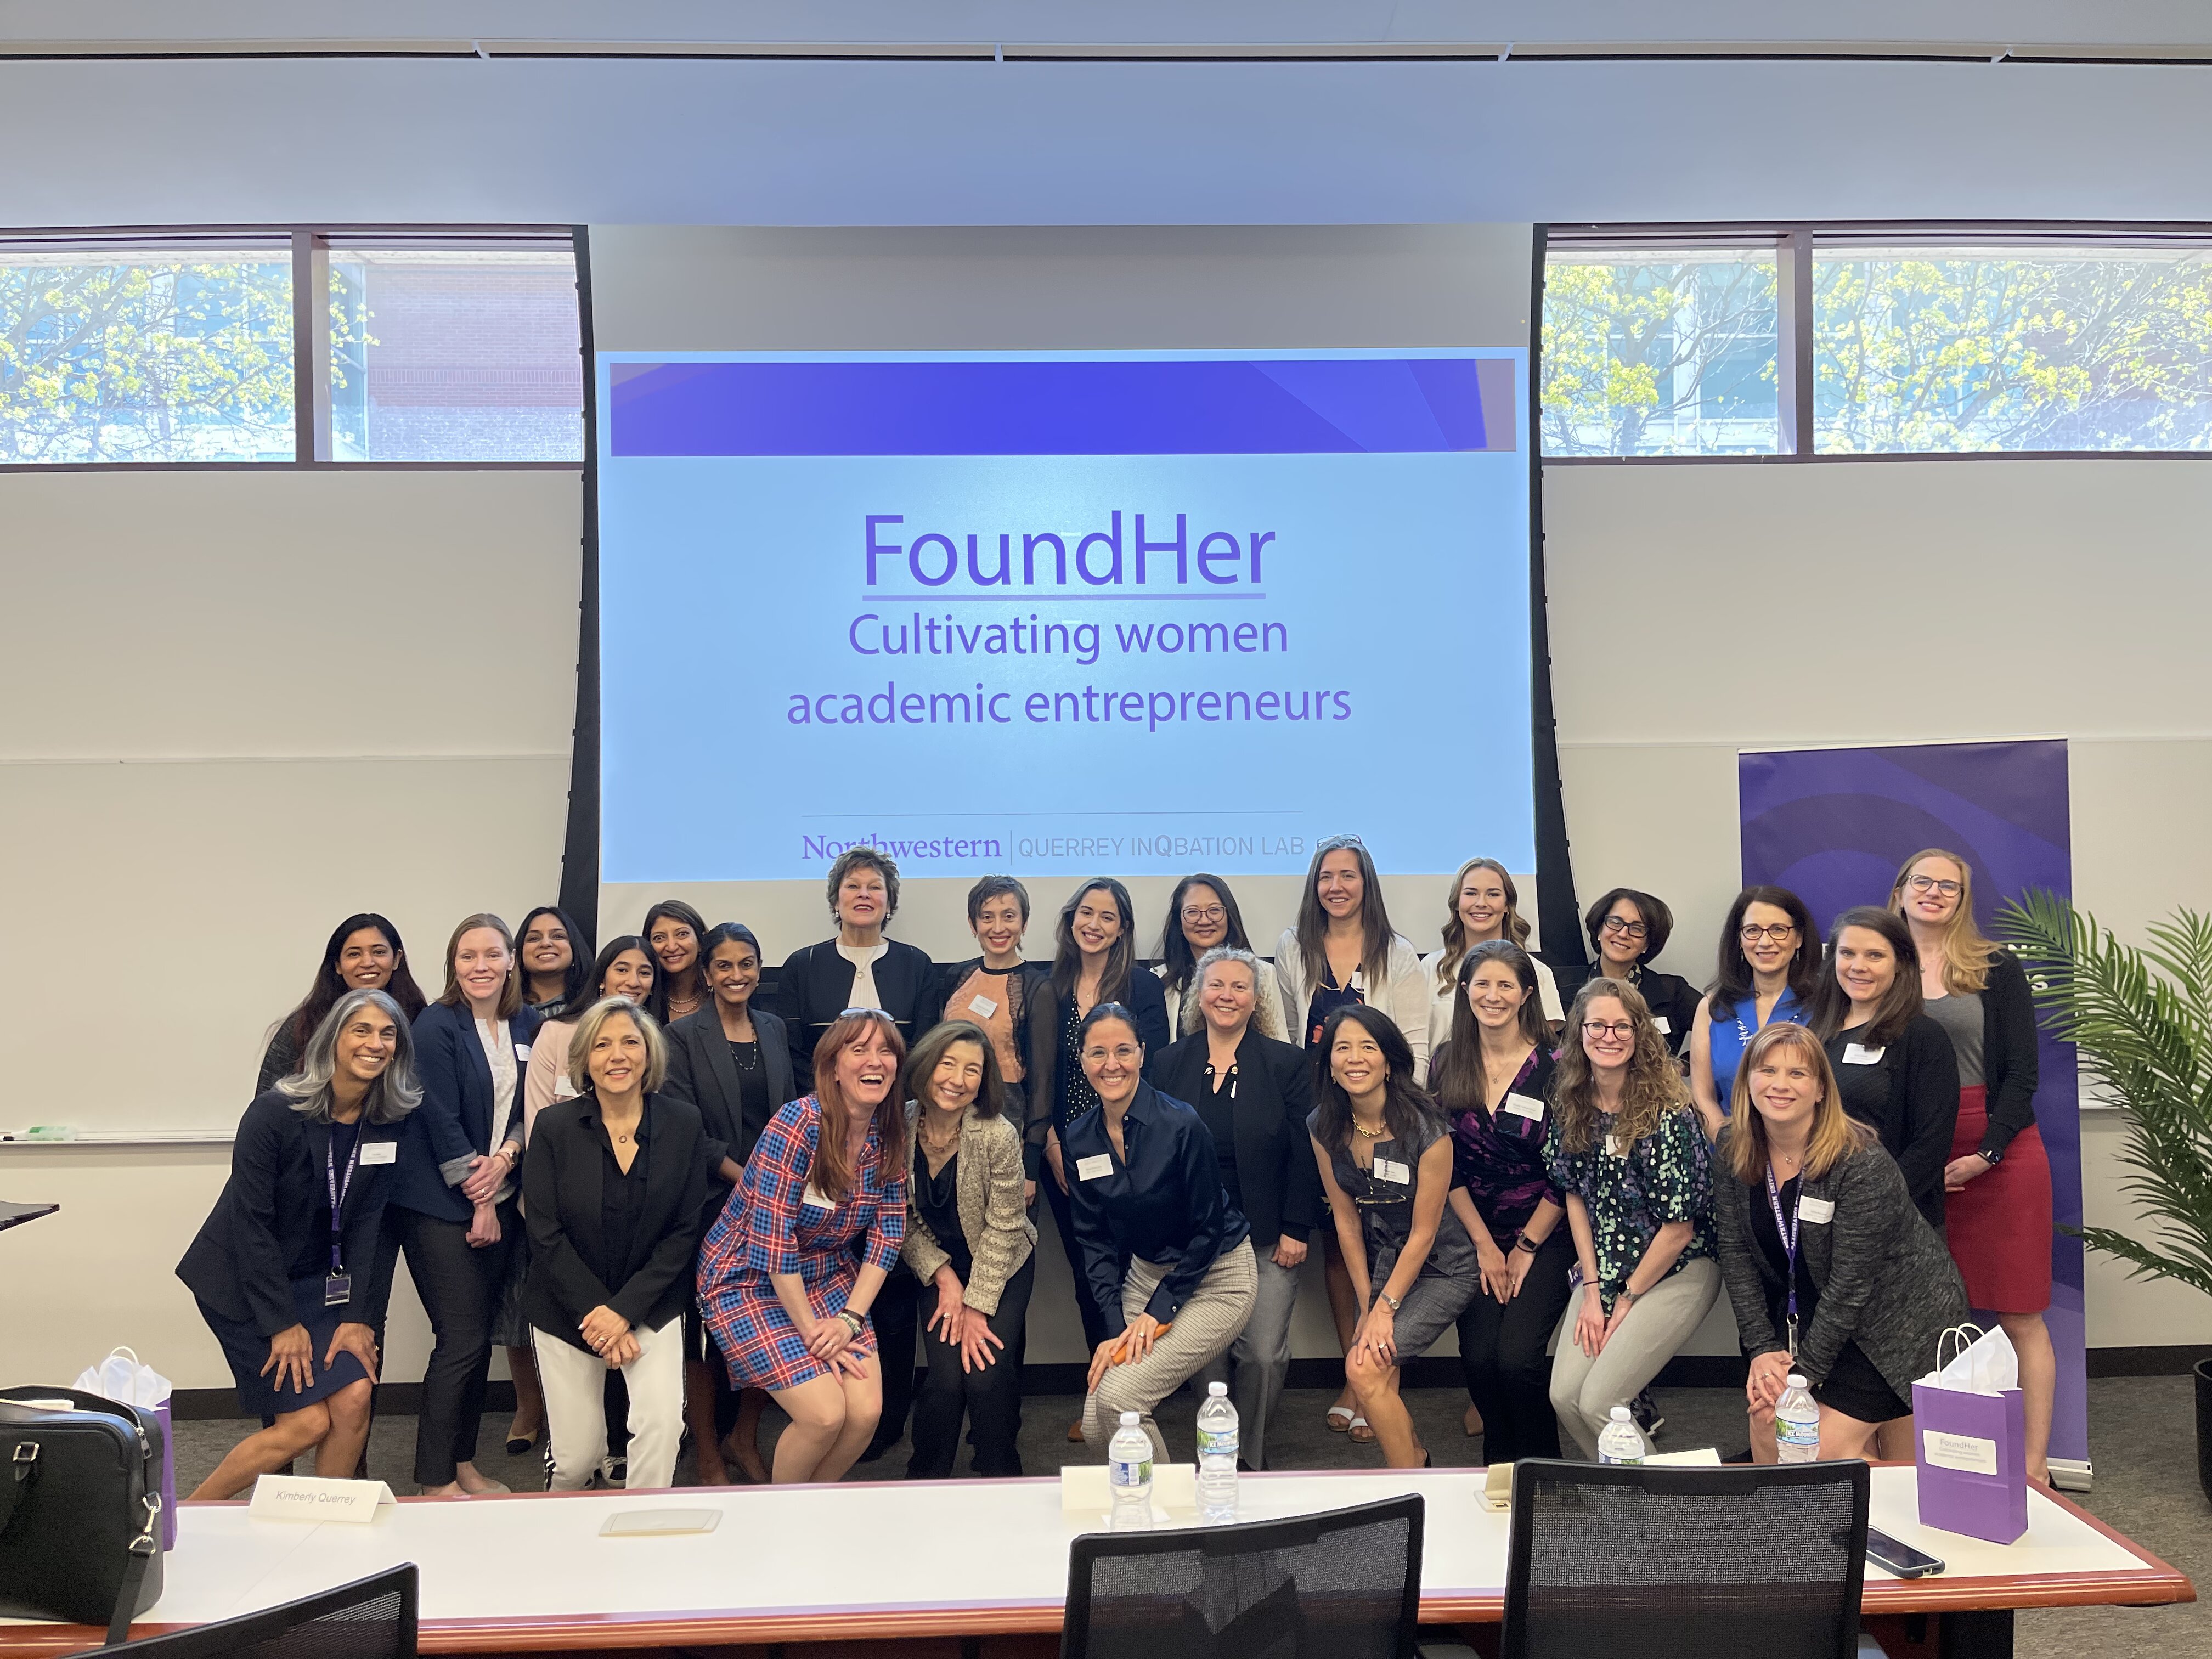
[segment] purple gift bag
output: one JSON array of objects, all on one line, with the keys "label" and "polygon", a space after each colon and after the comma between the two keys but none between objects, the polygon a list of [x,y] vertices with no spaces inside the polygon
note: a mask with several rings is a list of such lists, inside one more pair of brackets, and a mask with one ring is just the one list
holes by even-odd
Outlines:
[{"label": "purple gift bag", "polygon": [[174,1547],[177,1530],[177,1498],[170,1383],[165,1377],[139,1362],[134,1351],[118,1346],[100,1364],[79,1375],[76,1389],[130,1405],[160,1425],[162,1464],[160,1497],[162,1504],[158,1530],[161,1548],[166,1552]]},{"label": "purple gift bag", "polygon": [[1917,1381],[1912,1389],[1919,1520],[1923,1524],[2006,1545],[2019,1540],[2027,1530],[2024,1402],[2017,1387],[1992,1395],[1958,1390]]}]

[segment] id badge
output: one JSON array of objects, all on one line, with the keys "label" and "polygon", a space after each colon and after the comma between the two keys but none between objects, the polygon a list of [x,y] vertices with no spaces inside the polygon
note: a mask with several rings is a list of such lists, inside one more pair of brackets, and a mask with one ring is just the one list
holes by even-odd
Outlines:
[{"label": "id badge", "polygon": [[333,1273],[325,1276],[324,1297],[324,1304],[326,1308],[344,1306],[350,1301],[350,1274]]}]

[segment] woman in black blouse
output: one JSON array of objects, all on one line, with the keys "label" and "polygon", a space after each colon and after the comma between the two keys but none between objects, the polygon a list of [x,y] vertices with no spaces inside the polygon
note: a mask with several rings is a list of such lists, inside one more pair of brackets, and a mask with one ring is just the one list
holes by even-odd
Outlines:
[{"label": "woman in black blouse", "polygon": [[1129,1008],[1102,1001],[1084,1018],[1079,1033],[1080,1062],[1097,1104],[1066,1127],[1063,1151],[1069,1176],[1083,1291],[1106,1333],[1092,1351],[1081,1437],[1103,1457],[1122,1412],[1136,1411],[1161,1462],[1169,1454],[1152,1414],[1155,1405],[1227,1350],[1249,1317],[1256,1292],[1256,1272],[1248,1224],[1223,1189],[1212,1139],[1192,1107],[1162,1094],[1141,1079],[1146,1052]]},{"label": "woman in black blouse", "polygon": [[[700,1237],[718,1219],[762,1131],[781,1103],[796,1097],[785,1027],[779,1017],[752,1005],[761,976],[761,951],[755,935],[741,923],[721,923],[707,930],[702,942],[711,1004],[669,1029],[666,1097],[690,1102],[701,1110],[708,1178]],[[699,1321],[685,1368],[687,1412],[702,1486],[727,1483],[720,1397],[728,1393],[726,1376]],[[767,1484],[769,1474],[757,1448],[757,1426],[767,1403],[766,1393],[752,1389],[740,1397],[726,1449],[756,1484]]]},{"label": "woman in black blouse", "polygon": [[649,908],[639,932],[655,957],[656,973],[647,1010],[664,1029],[707,1006],[711,1000],[705,983],[702,944],[708,926],[696,908],[679,899],[659,901]]},{"label": "woman in black blouse", "polygon": [[347,917],[331,933],[307,996],[277,1024],[267,1043],[254,1089],[257,1096],[265,1093],[280,1079],[296,1072],[307,1043],[333,1006],[350,990],[382,989],[392,996],[410,1024],[426,1006],[426,1000],[414,980],[398,932],[386,918],[371,912]]},{"label": "woman in black blouse", "polygon": [[1944,1225],[1944,1176],[1959,1107],[1958,1066],[1950,1039],[1941,1025],[1923,1012],[1918,954],[1904,921],[1890,911],[1865,905],[1844,911],[1834,921],[1821,980],[1806,1019],[1833,1066],[1845,1114],[1872,1128],[1899,1165],[1914,1203],[1931,1226]]},{"label": "woman in black blouse", "polygon": [[1601,896],[1586,912],[1585,928],[1594,952],[1592,966],[1562,976],[1562,993],[1570,999],[1589,978],[1603,977],[1634,986],[1641,992],[1670,1053],[1680,1056],[1693,1029],[1700,994],[1681,976],[1661,972],[1645,965],[1662,953],[1672,933],[1672,910],[1655,896],[1620,886]]},{"label": "woman in black blouse", "polygon": [[526,915],[517,932],[517,955],[523,978],[525,1001],[550,1018],[556,1009],[576,1000],[586,988],[592,952],[588,940],[578,925],[556,906],[538,906]]},{"label": "woman in black blouse", "polygon": [[629,1396],[627,1486],[632,1490],[672,1486],[684,1419],[684,1315],[691,1302],[691,1271],[708,1175],[697,1109],[657,1093],[665,1071],[665,1048],[656,1024],[634,1004],[610,998],[580,1019],[569,1047],[569,1071],[579,1094],[546,1109],[534,1126],[523,1176],[532,1250],[526,1300],[547,1407],[555,1491],[583,1490],[599,1473],[608,1443],[605,1382],[611,1367],[623,1370]]}]

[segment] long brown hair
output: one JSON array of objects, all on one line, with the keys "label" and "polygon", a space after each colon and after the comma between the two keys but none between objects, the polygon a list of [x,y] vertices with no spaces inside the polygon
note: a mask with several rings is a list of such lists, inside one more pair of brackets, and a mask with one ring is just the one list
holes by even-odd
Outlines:
[{"label": "long brown hair", "polygon": [[1063,904],[1055,929],[1055,952],[1049,981],[1057,997],[1073,999],[1082,974],[1081,952],[1073,932],[1074,916],[1084,898],[1093,892],[1105,892],[1117,906],[1122,921],[1120,934],[1108,950],[1097,987],[1099,1003],[1124,1001],[1136,960],[1134,903],[1127,887],[1116,878],[1099,877],[1085,880]]},{"label": "long brown hair", "polygon": [[510,969],[495,1012],[501,1020],[511,1018],[523,1006],[521,969],[512,929],[497,915],[490,913],[477,913],[463,919],[453,931],[445,951],[446,984],[439,1000],[441,1005],[459,1008],[469,1006],[455,970],[455,958],[460,939],[469,932],[483,927],[495,931],[503,941],[510,957]]},{"label": "long brown hair", "polygon": [[1447,915],[1441,933],[1443,949],[1437,967],[1437,989],[1440,992],[1450,989],[1455,982],[1457,969],[1468,950],[1465,923],[1459,912],[1458,896],[1468,874],[1477,868],[1488,869],[1498,877],[1506,901],[1504,929],[1500,937],[1524,949],[1532,929],[1517,911],[1517,890],[1510,874],[1500,862],[1486,856],[1468,860],[1452,878],[1446,894]]},{"label": "long brown hair", "polygon": [[1787,988],[1806,1002],[1817,989],[1822,945],[1809,911],[1797,894],[1771,884],[1744,887],[1731,905],[1719,937],[1716,976],[1706,996],[1709,1011],[1716,1020],[1729,1015],[1736,1005],[1753,994],[1756,979],[1741,944],[1740,932],[1750,905],[1760,902],[1784,911],[1799,937],[1785,971]]},{"label": "long brown hair", "polygon": [[1461,966],[1448,1040],[1430,1072],[1429,1090],[1447,1117],[1480,1106],[1487,1111],[1487,1079],[1480,1030],[1466,991],[1473,975],[1486,962],[1502,962],[1514,975],[1525,994],[1516,1021],[1519,1036],[1532,1046],[1541,1047],[1547,1038],[1540,990],[1532,960],[1519,945],[1501,939],[1480,943],[1468,951]]},{"label": "long brown hair", "polygon": [[1594,978],[1584,983],[1567,1013],[1551,1095],[1565,1152],[1573,1155],[1585,1152],[1595,1143],[1600,1109],[1595,1073],[1583,1047],[1582,1033],[1592,1002],[1608,997],[1619,1000],[1636,1030],[1613,1133],[1632,1142],[1655,1133],[1666,1113],[1688,1104],[1688,1092],[1642,995],[1635,987],[1611,979]]},{"label": "long brown hair", "polygon": [[1310,863],[1297,916],[1296,939],[1303,958],[1308,984],[1320,985],[1328,971],[1325,942],[1329,917],[1317,899],[1318,881],[1324,859],[1332,854],[1345,851],[1353,855],[1363,884],[1360,919],[1362,932],[1362,968],[1372,995],[1388,981],[1388,961],[1394,934],[1382,896],[1379,875],[1370,854],[1356,836],[1336,836],[1320,842]]},{"label": "long brown hair", "polygon": [[1954,995],[1977,994],[1986,989],[1990,967],[2002,948],[1982,934],[1973,917],[1972,868],[1963,857],[1943,848],[1925,848],[1903,862],[1891,889],[1889,908],[1903,915],[1903,893],[1914,866],[1926,858],[1941,858],[1954,864],[1960,872],[1960,888],[1957,906],[1942,936],[1945,990]]},{"label": "long brown hair", "polygon": [[1821,1178],[1843,1159],[1876,1143],[1875,1132],[1846,1116],[1836,1077],[1819,1039],[1808,1028],[1786,1021],[1774,1021],[1761,1030],[1745,1048],[1733,1082],[1725,1156],[1729,1171],[1748,1185],[1762,1182],[1770,1155],[1765,1121],[1752,1100],[1750,1079],[1754,1069],[1776,1048],[1796,1048],[1820,1081],[1821,1093],[1802,1174],[1807,1180]]},{"label": "long brown hair", "polygon": [[1867,1044],[1879,1047],[1898,1040],[1911,1020],[1923,1012],[1919,955],[1905,921],[1894,912],[1875,906],[1855,906],[1838,915],[1832,924],[1820,981],[1807,1012],[1806,1024],[1823,1043],[1841,1032],[1852,1003],[1838,976],[1837,954],[1844,930],[1854,927],[1875,933],[1892,949],[1896,966],[1892,983],[1862,1029]]},{"label": "long brown hair", "polygon": [[858,1171],[849,1164],[845,1128],[849,1113],[836,1079],[836,1059],[842,1049],[853,1046],[871,1030],[880,1029],[887,1036],[894,1056],[892,1078],[883,1101],[873,1110],[873,1125],[879,1141],[878,1166],[885,1180],[903,1179],[907,1173],[907,1146],[903,1097],[898,1085],[906,1054],[905,1042],[890,1015],[879,1009],[848,1010],[831,1023],[817,1043],[813,1057],[816,1095],[821,1123],[809,1179],[824,1195],[839,1203],[852,1194]]}]

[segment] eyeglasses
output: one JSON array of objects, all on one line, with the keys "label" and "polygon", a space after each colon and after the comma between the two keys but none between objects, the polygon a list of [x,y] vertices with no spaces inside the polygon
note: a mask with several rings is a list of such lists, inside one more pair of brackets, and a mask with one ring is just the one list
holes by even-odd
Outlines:
[{"label": "eyeglasses", "polygon": [[1581,1030],[1586,1036],[1607,1037],[1626,1041],[1632,1039],[1635,1032],[1633,1022],[1624,1020],[1613,1022],[1585,1021]]},{"label": "eyeglasses", "polygon": [[1206,925],[1221,922],[1226,919],[1225,908],[1218,904],[1202,908],[1185,907],[1180,913],[1182,921],[1189,924]]},{"label": "eyeglasses", "polygon": [[1365,852],[1363,841],[1357,835],[1340,835],[1326,838],[1316,843],[1316,854],[1325,854],[1337,850],[1355,849]]},{"label": "eyeglasses", "polygon": [[870,1016],[888,1020],[890,1017],[882,1008],[875,1006],[848,1006],[842,1011],[836,1018],[842,1019],[857,1017]]},{"label": "eyeglasses", "polygon": [[1957,880],[1938,879],[1925,876],[1915,876],[1911,878],[1907,884],[1913,892],[1923,894],[1932,891],[1944,897],[1955,897],[1962,890],[1962,884]]},{"label": "eyeglasses", "polygon": [[1630,921],[1616,917],[1607,917],[1601,923],[1600,931],[1630,939],[1644,939],[1648,933],[1648,926],[1641,921]]},{"label": "eyeglasses", "polygon": [[1770,939],[1778,943],[1786,941],[1798,931],[1794,924],[1785,923],[1762,927],[1753,924],[1746,924],[1740,928],[1739,936],[1741,942],[1747,945],[1756,945],[1763,939]]}]

